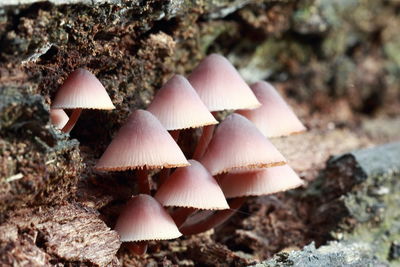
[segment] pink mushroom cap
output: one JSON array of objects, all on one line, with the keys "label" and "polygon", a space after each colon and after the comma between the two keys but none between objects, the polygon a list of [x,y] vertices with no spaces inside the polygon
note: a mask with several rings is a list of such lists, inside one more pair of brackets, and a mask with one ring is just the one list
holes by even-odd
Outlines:
[{"label": "pink mushroom cap", "polygon": [[146,168],[150,169],[157,168],[166,168],[181,167],[190,165],[186,159],[182,151],[168,132],[161,124],[154,115],[147,111],[143,110],[136,110],[129,116],[127,121],[118,132],[99,160],[95,168],[99,170],[116,171],[120,171],[129,169]]},{"label": "pink mushroom cap", "polygon": [[255,170],[248,171],[240,170],[225,174],[219,178],[219,183],[224,193],[227,198],[233,198],[247,196],[258,196],[271,194],[295,188],[304,184],[304,183],[289,165],[283,165],[274,167]]},{"label": "pink mushroom cap", "polygon": [[194,160],[189,160],[190,166],[176,169],[175,171],[162,185],[155,196],[158,201],[165,206],[190,207],[200,209],[218,210],[223,209],[230,209],[223,193],[217,182],[205,168],[198,162]]},{"label": "pink mushroom cap", "polygon": [[306,127],[301,122],[290,107],[271,84],[261,81],[250,86],[258,99],[262,104],[262,106],[253,110],[241,110],[236,112],[244,116],[254,123],[261,132],[267,137],[274,137],[285,136],[306,131]]},{"label": "pink mushroom cap", "polygon": [[55,99],[52,104],[52,108],[65,109],[74,109],[78,108],[87,109],[101,109],[106,110],[115,109],[115,107],[101,82],[90,72],[84,69],[78,69],[70,74],[58,91]]},{"label": "pink mushroom cap", "polygon": [[120,215],[115,226],[115,230],[119,233],[121,241],[126,242],[153,240],[162,240],[178,238],[182,235],[179,231],[175,223],[171,217],[158,201],[148,195],[141,194],[131,198]]},{"label": "pink mushroom cap", "polygon": [[149,106],[147,110],[157,117],[159,120],[167,130],[175,130],[189,128],[195,128],[218,123],[201,100],[192,86],[187,80],[187,79],[180,75],[175,75],[160,89]]},{"label": "pink mushroom cap", "polygon": [[258,129],[248,120],[244,117],[238,114],[230,114],[224,121],[220,123],[205,153],[200,161],[210,172],[213,175],[215,175],[239,168],[257,168],[277,166],[285,164],[286,160],[282,155]]},{"label": "pink mushroom cap", "polygon": [[50,109],[50,118],[51,122],[56,128],[61,129],[66,125],[69,119],[68,115],[66,114],[64,110],[60,109]]},{"label": "pink mushroom cap", "polygon": [[250,109],[259,107],[261,105],[252,91],[231,63],[223,56],[216,54],[211,54],[202,60],[198,66],[193,70],[188,79],[197,92],[200,97],[210,111],[216,111],[242,109]]}]

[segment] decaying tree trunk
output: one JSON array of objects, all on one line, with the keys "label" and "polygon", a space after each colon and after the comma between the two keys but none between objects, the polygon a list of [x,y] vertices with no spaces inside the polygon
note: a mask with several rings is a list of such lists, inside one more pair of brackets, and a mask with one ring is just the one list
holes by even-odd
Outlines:
[{"label": "decaying tree trunk", "polygon": [[289,253],[283,252],[276,254],[274,258],[256,266],[259,267],[266,266],[389,266],[389,261],[392,266],[400,263],[400,256],[398,252],[398,243],[400,231],[400,226],[399,222],[400,212],[398,208],[400,204],[400,143],[392,143],[372,148],[359,150],[332,158],[318,180],[314,182],[308,190],[310,192],[318,192],[313,198],[316,203],[311,219],[314,229],[320,229],[317,241],[322,242],[327,239],[325,235],[330,234],[333,241],[317,249],[312,244],[299,251]]},{"label": "decaying tree trunk", "polygon": [[[317,204],[311,217],[313,228],[321,230],[320,234],[316,239],[320,244],[330,239],[338,241],[318,249],[315,254],[323,257],[311,257],[314,265],[318,266],[326,265],[329,258],[336,258],[335,266],[353,265],[364,266],[383,266],[390,262],[393,266],[400,263],[400,258],[398,252],[398,242],[400,235],[400,212],[398,208],[400,204],[400,143],[398,142],[371,148],[354,151],[330,159],[325,170],[321,173],[321,177],[315,181],[308,191],[316,190],[319,192],[315,200]],[[295,262],[294,266],[307,266],[305,258],[310,257],[310,252],[306,250],[302,253],[296,253],[289,256]]]}]

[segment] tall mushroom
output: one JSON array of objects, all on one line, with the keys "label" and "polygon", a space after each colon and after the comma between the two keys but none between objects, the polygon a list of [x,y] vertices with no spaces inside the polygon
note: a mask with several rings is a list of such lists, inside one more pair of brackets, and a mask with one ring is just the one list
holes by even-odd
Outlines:
[{"label": "tall mushroom", "polygon": [[274,137],[285,136],[306,131],[305,127],[301,122],[293,111],[272,85],[263,81],[261,81],[251,85],[251,88],[258,99],[262,104],[262,106],[256,109],[250,110],[239,110],[238,113],[244,116],[254,123],[261,132],[268,138]]},{"label": "tall mushroom", "polygon": [[[193,71],[188,78],[188,79],[202,100],[211,112],[227,110],[246,109],[251,109],[259,107],[261,105],[254,94],[231,63],[223,56],[216,54],[211,54],[202,60],[198,66]],[[199,159],[203,155],[206,148],[212,137],[214,129],[214,126],[208,126],[203,128],[203,132],[201,136],[193,157],[195,159]]]},{"label": "tall mushroom", "polygon": [[70,132],[76,123],[81,113],[82,109],[95,109],[108,110],[115,109],[115,107],[101,82],[90,72],[84,69],[77,69],[69,75],[65,82],[59,89],[51,107],[53,109],[74,109],[67,124],[62,129],[63,132]]},{"label": "tall mushroom", "polygon": [[143,110],[136,110],[129,116],[127,121],[120,129],[95,166],[96,170],[111,171],[121,171],[133,169],[139,169],[138,174],[140,192],[150,194],[150,186],[146,169],[183,167],[190,165],[183,154],[179,147],[167,131],[156,118],[150,112]]}]

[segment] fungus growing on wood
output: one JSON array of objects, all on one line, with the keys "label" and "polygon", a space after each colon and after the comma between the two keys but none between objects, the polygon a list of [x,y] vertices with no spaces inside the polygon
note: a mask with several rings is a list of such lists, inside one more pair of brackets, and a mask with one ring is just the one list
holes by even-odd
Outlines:
[{"label": "fungus growing on wood", "polygon": [[267,137],[274,137],[285,136],[306,131],[306,127],[301,122],[293,111],[272,85],[263,81],[261,81],[251,85],[251,88],[259,100],[262,104],[262,106],[256,109],[250,110],[241,110],[236,112],[244,116],[254,123],[261,132]]},{"label": "fungus growing on wood", "polygon": [[192,85],[205,105],[207,106],[210,111],[216,111],[238,109],[250,109],[259,107],[261,105],[254,94],[231,63],[223,56],[216,54],[211,54],[202,60],[198,66],[193,71],[188,78],[189,81]]},{"label": "fungus growing on wood", "polygon": [[70,74],[58,91],[55,99],[52,104],[52,109],[74,109],[67,124],[62,129],[63,132],[70,132],[73,127],[76,123],[81,113],[82,109],[93,109],[108,110],[115,109],[115,107],[101,82],[90,72],[84,69],[78,69]]},{"label": "fungus growing on wood", "polygon": [[223,223],[231,217],[241,206],[249,196],[258,196],[271,194],[292,189],[305,184],[297,175],[289,165],[283,165],[281,166],[252,170],[236,170],[220,176],[218,180],[222,190],[227,198],[233,198],[229,200],[230,210],[219,211],[213,214],[197,215],[198,219],[196,220],[187,220],[179,230],[185,235],[195,234],[206,231]]},{"label": "fungus growing on wood", "polygon": [[247,196],[258,196],[271,194],[292,189],[305,184],[288,164],[280,166],[253,170],[243,170],[233,171],[222,176],[218,180],[221,187],[224,193],[227,198],[233,198]]},{"label": "fungus growing on wood", "polygon": [[[131,198],[128,202],[118,218],[115,228],[115,230],[119,233],[121,242],[137,242],[155,240],[162,240],[178,238],[182,235],[171,217],[164,209],[160,203],[152,197],[148,195],[141,194]],[[140,243],[136,243],[135,252],[141,254],[145,253],[147,245],[147,241]]]},{"label": "fungus growing on wood", "polygon": [[68,115],[61,109],[50,109],[50,118],[51,122],[56,128],[61,129],[66,125],[69,119]]},{"label": "fungus growing on wood", "polygon": [[190,166],[182,168],[178,168],[162,185],[158,190],[155,197],[160,203],[166,206],[183,207],[179,212],[173,214],[173,218],[178,226],[184,221],[189,214],[193,212],[192,208],[196,209],[219,210],[229,208],[224,195],[218,184],[208,171],[198,162],[194,160],[189,160]]},{"label": "fungus growing on wood", "polygon": [[[118,132],[99,160],[95,167],[97,170],[110,171],[121,171],[133,169],[144,169],[167,168],[182,167],[190,165],[179,147],[167,131],[156,118],[150,112],[143,110],[136,110],[129,116],[127,121]],[[139,186],[142,193],[150,193],[149,183],[146,170],[139,172]]]},{"label": "fungus growing on wood", "polygon": [[211,141],[205,153],[200,161],[210,172],[214,176],[234,169],[243,168],[259,168],[283,165],[287,162],[281,154],[255,126],[248,120],[244,117],[238,114],[231,114],[218,126],[214,136]]},{"label": "fungus growing on wood", "polygon": [[[200,162],[214,175],[238,169],[259,168],[271,167],[283,165],[287,162],[279,152],[268,140],[249,120],[238,114],[230,114],[218,127],[205,153]],[[231,210],[219,211],[211,215],[199,216],[199,221],[189,222],[185,222],[180,229],[183,234],[196,234],[217,226],[231,217],[235,212],[244,202],[246,197],[233,199],[229,203]]]},{"label": "fungus growing on wood", "polygon": [[218,123],[201,100],[187,79],[180,75],[174,75],[157,93],[147,109],[149,111],[156,116],[163,126],[168,130],[176,130],[200,127]]},{"label": "fungus growing on wood", "polygon": [[[198,66],[193,70],[188,79],[198,94],[209,110],[213,112],[226,110],[249,109],[260,107],[261,105],[252,91],[231,63],[223,56],[216,54],[211,54],[202,60]],[[214,129],[214,126],[208,126],[204,128],[193,156],[194,159],[199,159],[203,154],[212,137]]]}]

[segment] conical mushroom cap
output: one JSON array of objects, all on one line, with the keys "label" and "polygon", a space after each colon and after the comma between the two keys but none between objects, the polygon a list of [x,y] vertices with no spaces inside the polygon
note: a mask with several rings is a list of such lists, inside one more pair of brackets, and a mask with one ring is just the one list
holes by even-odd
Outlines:
[{"label": "conical mushroom cap", "polygon": [[190,166],[176,169],[175,171],[162,185],[155,196],[158,201],[165,206],[190,207],[201,209],[208,209],[212,210],[217,209],[229,209],[229,207],[222,191],[218,184],[208,171],[198,162],[194,160],[189,160]]},{"label": "conical mushroom cap", "polygon": [[304,184],[304,183],[293,170],[289,165],[284,165],[264,169],[247,171],[242,170],[224,174],[219,181],[221,187],[224,193],[227,198],[232,198],[246,196],[258,196],[271,194],[295,188]]},{"label": "conical mushroom cap", "polygon": [[197,92],[201,99],[203,101],[210,111],[216,111],[242,109],[250,109],[259,107],[261,105],[251,90],[234,67],[227,59],[220,55],[212,54],[202,60],[198,66],[194,70],[188,79]]},{"label": "conical mushroom cap", "polygon": [[50,109],[50,118],[51,122],[56,128],[61,129],[64,127],[69,120],[69,118],[65,111],[61,109]]},{"label": "conical mushroom cap", "polygon": [[257,168],[277,166],[285,164],[286,160],[281,154],[257,128],[248,120],[244,117],[238,114],[232,114],[220,123],[205,153],[200,161],[210,172],[213,176],[222,173],[238,168]]},{"label": "conical mushroom cap", "polygon": [[118,218],[115,229],[120,234],[120,241],[126,242],[152,240],[162,240],[178,238],[182,235],[171,217],[164,209],[160,203],[152,197],[148,195],[140,194],[140,195],[132,197]]},{"label": "conical mushroom cap", "polygon": [[305,126],[303,125],[290,107],[279,94],[273,86],[266,82],[262,81],[251,85],[251,87],[258,99],[262,104],[262,106],[253,110],[243,110],[236,112],[244,116],[254,123],[261,132],[267,137],[274,137],[285,136],[296,133],[302,132],[306,130]]},{"label": "conical mushroom cap", "polygon": [[201,100],[192,86],[182,75],[175,75],[160,89],[149,106],[147,110],[157,117],[163,126],[168,130],[175,130],[189,128],[195,128],[218,123]]},{"label": "conical mushroom cap", "polygon": [[54,101],[53,100],[52,108],[67,109],[83,108],[84,109],[101,109],[106,110],[115,109],[115,107],[101,82],[90,72],[84,69],[78,69],[70,74],[58,91]]},{"label": "conical mushroom cap", "polygon": [[150,112],[143,110],[137,110],[129,116],[127,121],[118,132],[99,160],[95,168],[99,170],[120,171],[130,169],[143,168],[145,167],[149,169],[156,168],[168,168],[188,166],[189,164],[181,150],[168,132],[154,116]]}]

